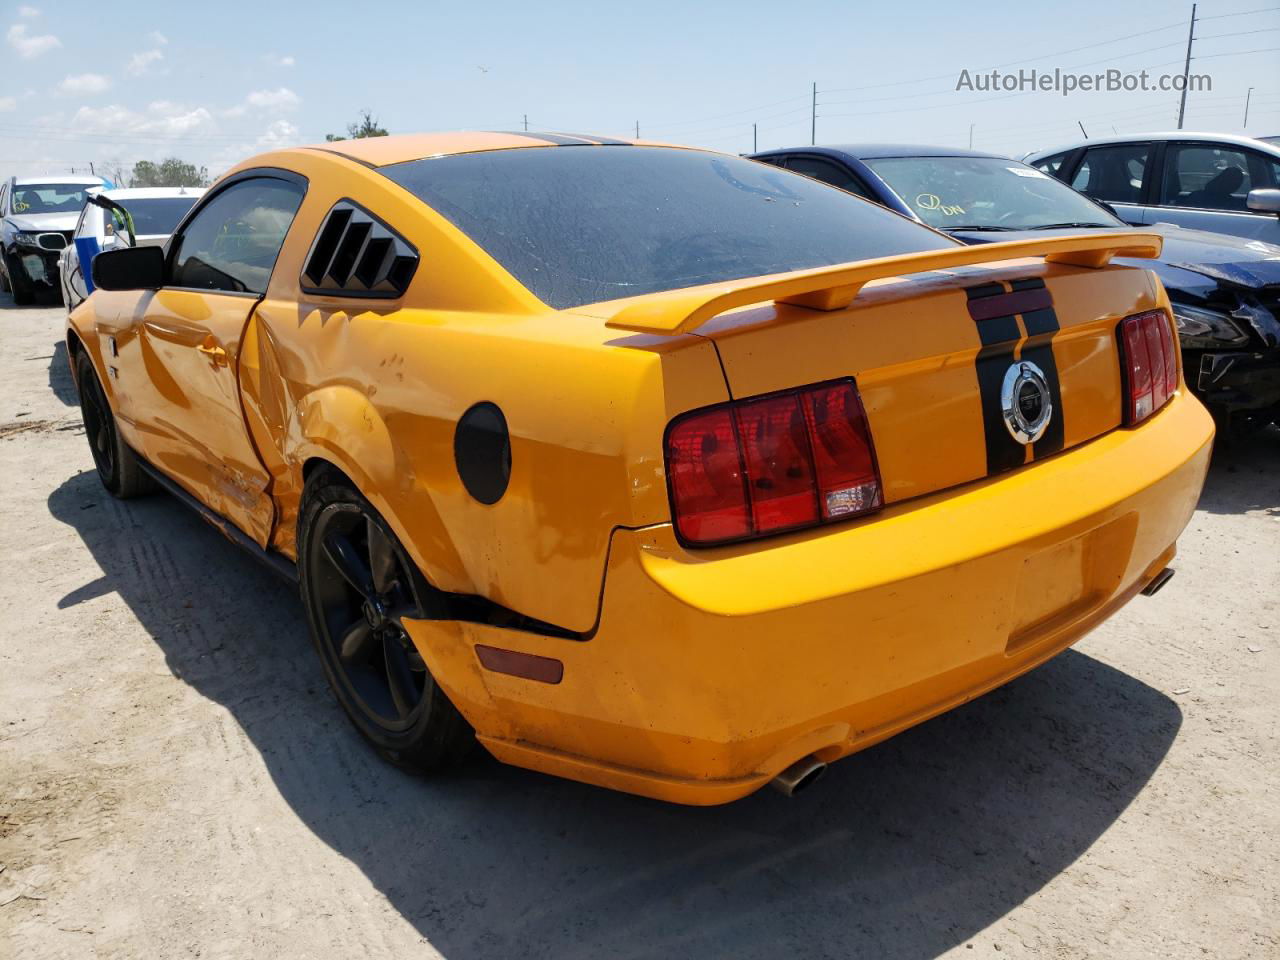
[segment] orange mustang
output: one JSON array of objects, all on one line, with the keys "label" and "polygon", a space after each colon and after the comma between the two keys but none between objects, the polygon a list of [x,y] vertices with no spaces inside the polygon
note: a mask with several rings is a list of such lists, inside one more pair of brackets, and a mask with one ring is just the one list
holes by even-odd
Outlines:
[{"label": "orange mustang", "polygon": [[67,337],[94,459],[106,489],[122,498],[163,486],[298,584],[320,660],[338,700],[362,733],[390,760],[430,771],[457,761],[475,739],[504,762],[635,793],[696,805],[731,801],[772,782],[793,793],[834,761],[991,689],[1062,651],[1139,592],[1159,588],[1202,486],[1213,438],[1210,417],[1184,389],[1167,298],[1154,274],[1109,261],[1158,254],[1158,236],[1125,232],[968,247],[845,192],[771,166],[706,151],[583,136],[474,133],[376,138],[277,151],[240,164],[199,201],[166,246],[104,252],[93,264],[94,295],[72,314]]}]

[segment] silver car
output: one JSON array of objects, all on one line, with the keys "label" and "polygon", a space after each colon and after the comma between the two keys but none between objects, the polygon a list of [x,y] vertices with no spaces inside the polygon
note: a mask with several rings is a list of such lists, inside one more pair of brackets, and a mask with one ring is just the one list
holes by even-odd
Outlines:
[{"label": "silver car", "polygon": [[1034,152],[1023,158],[1026,163],[1065,182],[1081,192],[1110,205],[1124,221],[1134,225],[1164,223],[1280,244],[1280,146],[1247,137],[1179,131],[1092,139],[1067,147]]},{"label": "silver car", "polygon": [[103,180],[99,177],[48,176],[44,177],[12,177],[0,185],[0,280],[18,305],[31,304],[38,292],[58,290],[58,261],[63,249],[70,241],[71,234],[91,188],[102,188]]}]

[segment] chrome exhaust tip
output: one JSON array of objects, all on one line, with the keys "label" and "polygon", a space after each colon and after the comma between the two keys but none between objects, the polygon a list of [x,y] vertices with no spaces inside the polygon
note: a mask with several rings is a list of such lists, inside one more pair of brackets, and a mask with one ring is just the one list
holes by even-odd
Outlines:
[{"label": "chrome exhaust tip", "polygon": [[825,773],[828,764],[810,755],[797,761],[778,774],[770,783],[773,788],[786,796],[791,797],[812,785]]},{"label": "chrome exhaust tip", "polygon": [[1141,591],[1142,595],[1148,597],[1154,596],[1157,593],[1169,582],[1176,572],[1173,568],[1166,567],[1157,574]]}]

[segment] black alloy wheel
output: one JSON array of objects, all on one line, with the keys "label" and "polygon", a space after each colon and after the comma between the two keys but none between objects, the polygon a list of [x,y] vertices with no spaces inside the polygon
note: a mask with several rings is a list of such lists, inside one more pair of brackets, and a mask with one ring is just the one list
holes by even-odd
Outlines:
[{"label": "black alloy wheel", "polygon": [[344,479],[327,470],[307,484],[300,513],[299,548],[301,587],[313,638],[334,694],[362,734],[393,762],[422,770],[436,770],[462,758],[474,738],[468,725],[439,688],[404,626],[404,619],[428,619],[428,589],[385,521]]}]

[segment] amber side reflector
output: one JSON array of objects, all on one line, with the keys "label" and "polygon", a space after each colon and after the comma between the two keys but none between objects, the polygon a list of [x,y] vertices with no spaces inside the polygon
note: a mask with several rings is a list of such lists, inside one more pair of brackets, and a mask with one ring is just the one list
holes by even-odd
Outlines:
[{"label": "amber side reflector", "polygon": [[486,645],[478,644],[475,648],[478,659],[485,668],[492,671],[550,684],[558,684],[563,676],[563,663],[556,659],[518,652]]}]

